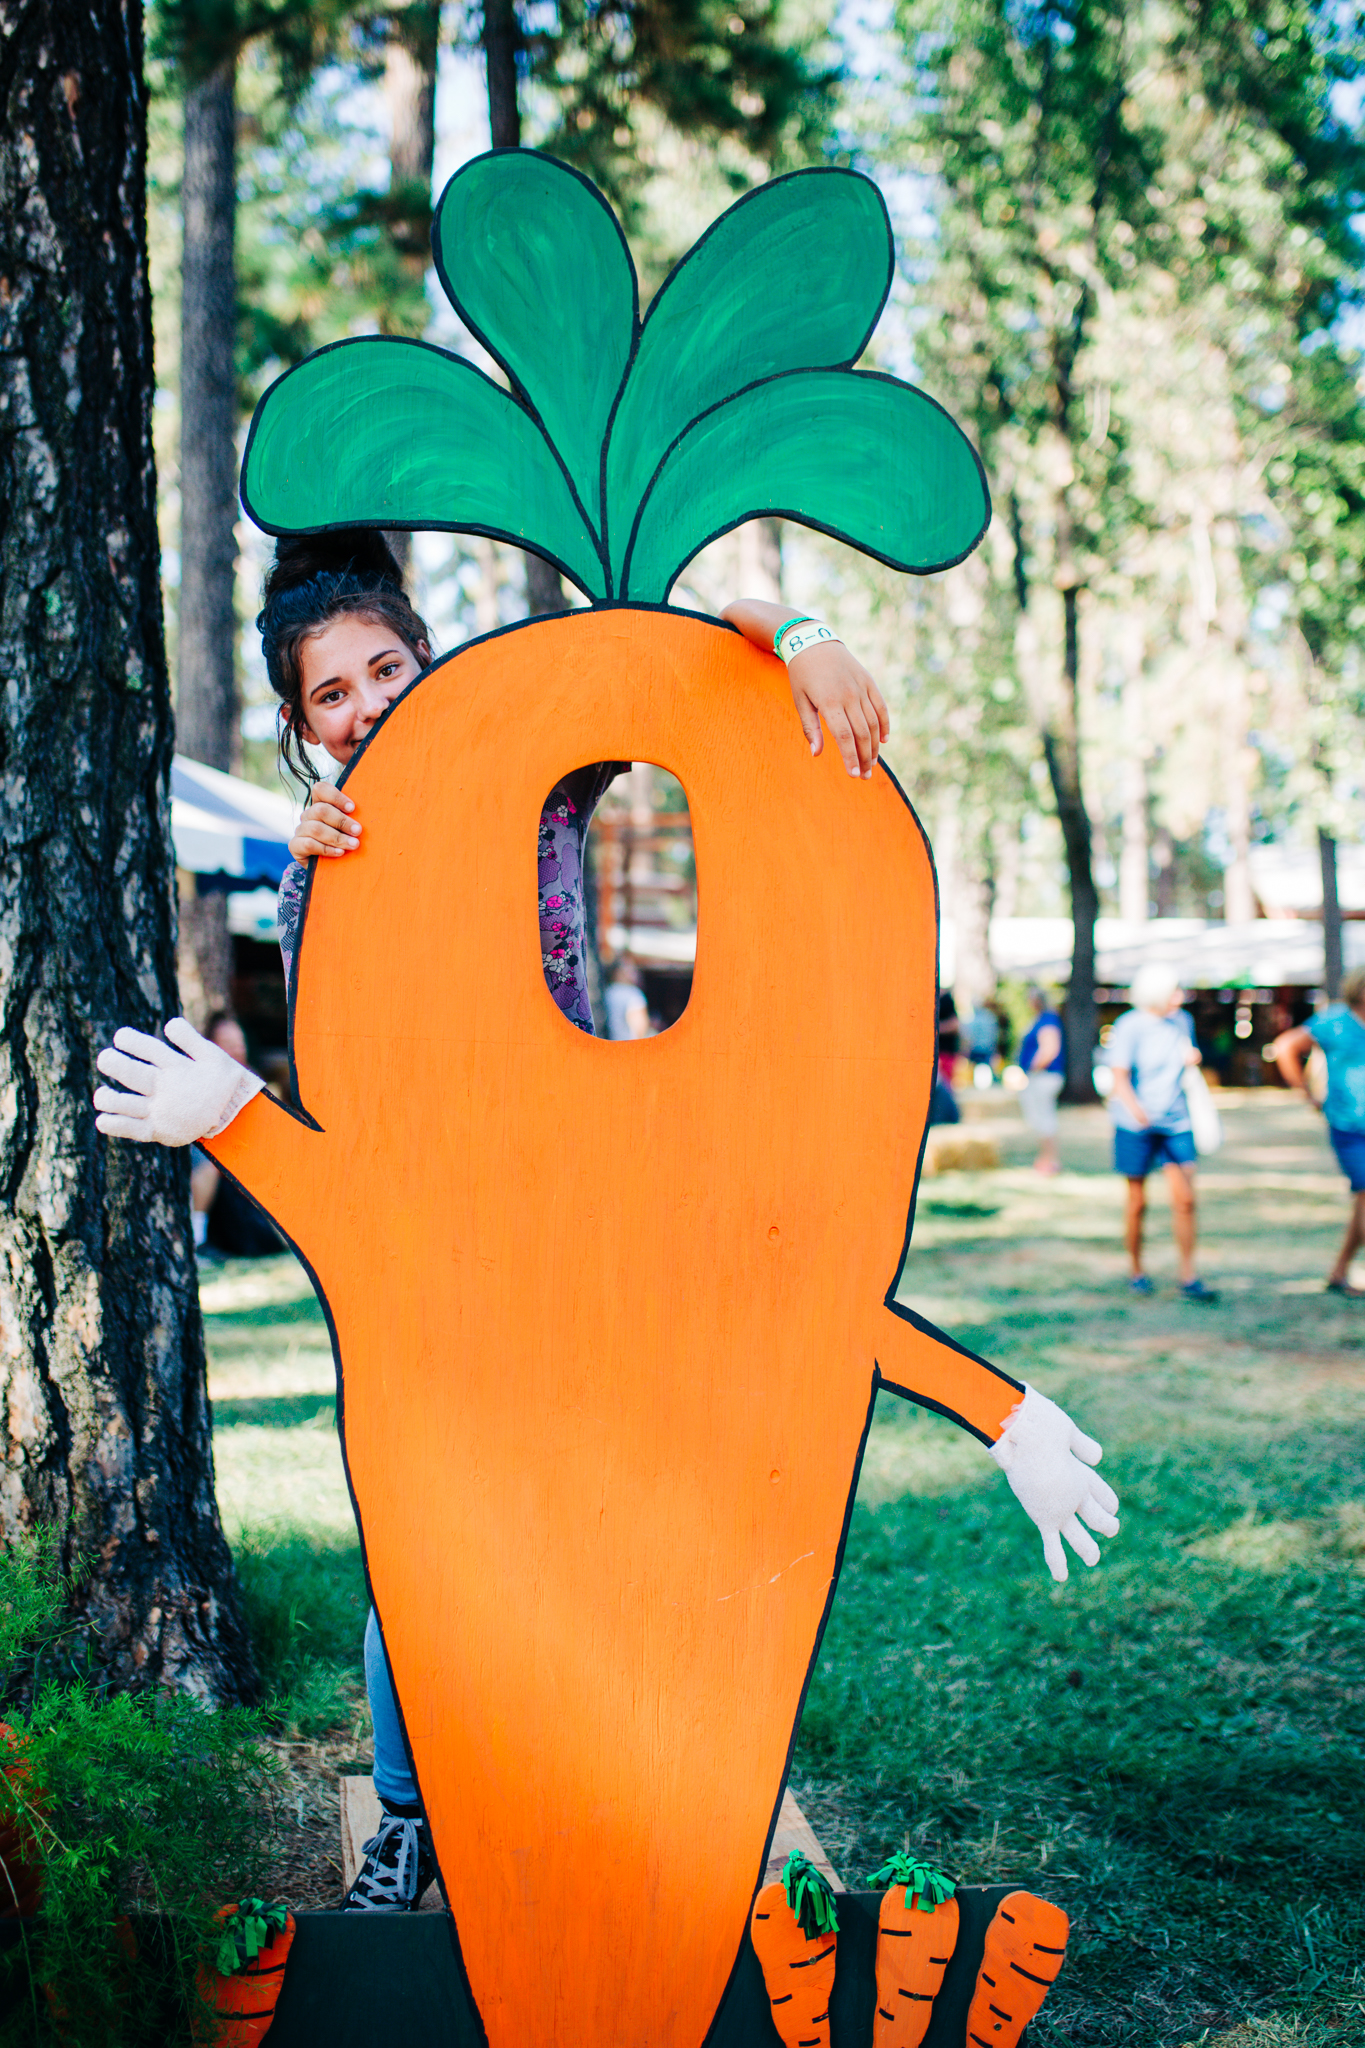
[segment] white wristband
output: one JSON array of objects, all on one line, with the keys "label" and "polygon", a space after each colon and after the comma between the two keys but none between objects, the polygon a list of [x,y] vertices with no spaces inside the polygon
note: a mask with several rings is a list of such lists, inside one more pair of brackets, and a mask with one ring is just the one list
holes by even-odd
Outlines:
[{"label": "white wristband", "polygon": [[794,621],[782,630],[775,644],[775,651],[780,659],[788,663],[803,651],[823,642],[840,644],[839,637],[823,622],[812,619]]}]

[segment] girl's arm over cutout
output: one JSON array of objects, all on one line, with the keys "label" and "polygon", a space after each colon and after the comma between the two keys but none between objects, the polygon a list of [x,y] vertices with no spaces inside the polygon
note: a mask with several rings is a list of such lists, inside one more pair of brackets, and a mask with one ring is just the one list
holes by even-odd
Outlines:
[{"label": "girl's arm over cutout", "polygon": [[[841,641],[824,641],[794,656],[787,667],[796,713],[815,757],[823,751],[822,721],[851,775],[868,779],[891,729],[888,710],[876,683]],[[793,617],[793,607],[750,599],[737,599],[722,609],[721,616],[756,645],[772,653],[775,633]]]}]

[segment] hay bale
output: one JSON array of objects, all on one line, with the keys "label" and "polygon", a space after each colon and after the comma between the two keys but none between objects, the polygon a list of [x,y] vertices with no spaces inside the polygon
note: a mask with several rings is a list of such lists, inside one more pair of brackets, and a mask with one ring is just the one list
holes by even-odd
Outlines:
[{"label": "hay bale", "polygon": [[1000,1166],[999,1148],[994,1138],[970,1133],[957,1126],[938,1126],[929,1131],[923,1167],[923,1176],[928,1179],[952,1171],[974,1172],[994,1169]]}]

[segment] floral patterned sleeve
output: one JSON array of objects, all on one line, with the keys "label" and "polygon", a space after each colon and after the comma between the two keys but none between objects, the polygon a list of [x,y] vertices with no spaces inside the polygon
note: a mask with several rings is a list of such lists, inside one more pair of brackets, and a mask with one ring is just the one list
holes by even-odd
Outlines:
[{"label": "floral patterned sleeve", "polygon": [[[594,1029],[586,972],[587,929],[584,878],[584,851],[589,824],[598,802],[610,783],[629,768],[630,763],[600,763],[564,778],[551,793],[541,814],[538,838],[538,901],[543,970],[551,995],[566,1019],[590,1035]],[[277,923],[287,983],[300,940],[307,867],[293,860],[286,870],[277,895]]]},{"label": "floral patterned sleeve", "polygon": [[286,983],[289,983],[300,934],[307,869],[304,863],[292,859],[284,873],[277,896],[277,923]]},{"label": "floral patterned sleeve", "polygon": [[617,775],[628,770],[629,763],[601,763],[564,778],[551,793],[541,814],[538,845],[538,891],[543,970],[552,998],[568,1020],[591,1036],[594,1028],[586,974],[587,929],[584,878],[584,852],[589,824],[600,798]]}]

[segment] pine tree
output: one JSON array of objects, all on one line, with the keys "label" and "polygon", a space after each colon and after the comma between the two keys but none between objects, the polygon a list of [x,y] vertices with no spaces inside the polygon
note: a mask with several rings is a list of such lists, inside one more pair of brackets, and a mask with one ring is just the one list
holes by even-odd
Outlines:
[{"label": "pine tree", "polygon": [[162,635],[151,433],[153,373],[144,223],[146,106],[138,14],[111,0],[38,0],[0,18],[8,116],[0,140],[0,317],[9,397],[0,421],[0,594],[7,684],[0,715],[5,781],[4,943],[0,947],[0,1377],[6,1419],[0,1533],[13,1543],[38,1524],[57,1527],[66,1564],[89,1570],[80,1599],[93,1660],[116,1685],[168,1683],[215,1702],[249,1697],[256,1684],[229,1552],[217,1516],[185,1154],[109,1146],[94,1131],[95,1053],[116,1020],[153,1028],[175,1009],[173,863],[168,820],[172,723]]}]

